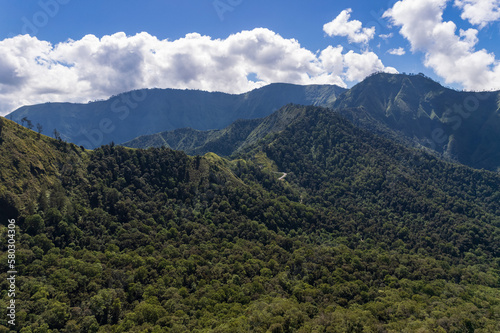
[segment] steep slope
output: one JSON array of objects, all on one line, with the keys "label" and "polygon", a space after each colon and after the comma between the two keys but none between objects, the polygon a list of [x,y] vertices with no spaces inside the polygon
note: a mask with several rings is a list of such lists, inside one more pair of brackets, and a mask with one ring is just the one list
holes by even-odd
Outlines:
[{"label": "steep slope", "polygon": [[198,130],[222,129],[238,119],[249,119],[265,117],[287,103],[325,105],[333,102],[337,96],[346,90],[337,86],[325,85],[300,86],[289,84],[273,84],[237,96],[215,92],[166,89],[139,90],[122,94],[105,101],[94,102],[86,104],[54,103],[22,107],[10,114],[8,118],[20,123],[25,116],[34,124],[42,124],[43,133],[50,135],[56,128],[64,140],[89,148],[94,148],[111,142],[120,143],[131,140],[139,136],[188,127]]},{"label": "steep slope", "polygon": [[[240,144],[255,123],[242,121],[230,128],[219,132],[238,119],[256,119],[266,117],[287,103],[326,106],[336,109],[357,125],[405,144],[427,147],[447,158],[480,169],[497,170],[500,166],[500,92],[473,93],[450,90],[421,75],[409,75],[380,73],[369,77],[348,91],[335,86],[274,84],[240,95],[191,91],[151,89],[125,93],[105,101],[86,104],[51,103],[21,108],[8,116],[20,124],[25,116],[33,125],[40,123],[45,133],[50,134],[55,128],[59,131],[63,139],[88,148],[93,148],[112,141],[138,147],[167,145],[193,154],[205,152],[212,142],[224,143],[225,147],[219,148],[214,143],[210,149],[224,155],[239,148]],[[183,128],[191,128],[168,134],[164,133]],[[130,141],[144,135],[154,135]],[[235,127],[243,132],[236,134]],[[212,130],[208,134],[199,131]]]},{"label": "steep slope", "polygon": [[132,140],[121,144],[124,146],[134,148],[165,147],[183,151],[191,155],[202,155],[208,152],[212,152],[224,156],[228,156],[243,143],[253,130],[261,123],[262,119],[250,119],[248,120],[238,120],[233,123],[224,129],[218,130],[201,131],[190,128],[185,128],[168,131],[150,135],[141,136]]},{"label": "steep slope", "polygon": [[223,156],[229,156],[255,143],[269,134],[281,131],[298,117],[301,113],[305,112],[306,108],[289,104],[270,115],[264,118],[245,120],[239,120],[221,130],[203,131],[194,130],[189,128],[170,131],[139,137],[123,144],[124,146],[133,148],[168,147],[177,150],[182,150],[191,155],[204,154],[210,152]]},{"label": "steep slope", "polygon": [[86,159],[86,152],[71,144],[55,140],[26,129],[7,119],[0,117],[0,217],[4,222],[9,214],[11,219],[20,210],[32,211],[40,193],[44,192],[49,188],[61,188],[61,179],[68,183],[78,182],[81,178],[82,164]]},{"label": "steep slope", "polygon": [[381,73],[369,77],[349,90],[333,103],[333,107],[340,110],[355,123],[378,133],[383,133],[393,138],[397,137],[401,140],[428,147],[442,154],[446,157],[476,168],[482,168],[496,171],[500,166],[500,92],[475,93],[471,92],[460,92],[448,89],[421,75],[397,75]]},{"label": "steep slope", "polygon": [[[369,77],[343,94],[334,97],[335,101],[316,96],[312,98],[321,102],[316,105],[328,105],[359,126],[368,129],[373,132],[409,146],[426,147],[440,154],[449,160],[457,161],[475,168],[496,171],[500,166],[500,94],[496,92],[470,93],[450,90],[421,75],[397,75],[382,73]],[[180,149],[192,154],[198,154],[210,151],[223,155],[228,155],[246,145],[245,139],[257,122],[248,122],[242,121],[223,130],[211,131],[207,133],[185,129],[170,133],[165,132],[139,138],[124,144],[128,146],[141,148],[166,145],[176,149]],[[268,89],[266,93],[279,95],[278,89]]]},{"label": "steep slope", "polygon": [[[495,172],[477,171],[467,167],[442,161],[422,151],[408,148],[355,127],[349,121],[328,109],[308,107],[300,117],[283,131],[270,136],[243,155],[242,158],[250,158],[257,153],[263,153],[276,164],[279,170],[287,173],[286,180],[303,189],[303,201],[337,210],[340,214],[336,219],[349,219],[350,223],[343,225],[344,230],[353,235],[357,233],[361,238],[382,241],[379,237],[396,240],[400,237],[413,249],[421,247],[429,251],[438,250],[432,246],[452,245],[454,251],[469,251],[479,241],[483,249],[495,256],[500,255],[500,235],[498,227],[500,222],[500,176]],[[459,230],[474,230],[474,234],[463,234]],[[431,244],[425,238],[433,235]]]},{"label": "steep slope", "polygon": [[[338,114],[323,108],[287,106],[290,113],[296,112],[292,122],[245,149],[237,160],[227,160],[212,154],[194,157],[166,148],[142,150],[109,145],[90,151],[40,136],[2,118],[0,137],[0,158],[8,162],[19,156],[32,157],[30,162],[54,173],[48,179],[42,173],[14,172],[22,164],[10,166],[0,181],[2,190],[27,179],[45,185],[31,189],[36,199],[23,202],[25,188],[14,188],[9,195],[7,218],[17,219],[16,268],[20,273],[16,295],[17,324],[23,331],[110,332],[270,332],[400,332],[404,331],[489,332],[499,331],[500,278],[499,253],[500,240],[499,175],[441,161],[426,153],[401,146],[356,127]],[[3,241],[0,278],[6,281],[7,245]],[[281,173],[265,172],[269,163],[274,163]],[[0,330],[8,331],[5,316],[0,319]],[[5,308],[9,300],[4,292],[0,305]],[[1,224],[0,234],[6,235],[6,226]]]}]

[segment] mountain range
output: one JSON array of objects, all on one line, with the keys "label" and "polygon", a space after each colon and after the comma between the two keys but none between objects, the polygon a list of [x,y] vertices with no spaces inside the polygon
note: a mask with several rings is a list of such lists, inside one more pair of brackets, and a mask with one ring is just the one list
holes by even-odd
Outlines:
[{"label": "mountain range", "polygon": [[255,143],[269,134],[281,131],[294,121],[304,109],[292,104],[288,104],[272,114],[264,118],[243,120],[238,120],[227,127],[221,130],[200,131],[189,128],[184,128],[145,136],[141,136],[122,145],[133,148],[168,147],[177,150],[181,150],[191,155],[203,155],[209,152],[212,152],[222,156],[229,156]]},{"label": "mountain range", "polygon": [[102,144],[111,142],[137,148],[157,147],[164,146],[194,154],[200,154],[211,151],[224,156],[228,156],[270,133],[279,130],[293,121],[293,117],[280,119],[280,114],[272,114],[282,106],[289,103],[329,107],[349,119],[356,125],[407,145],[432,150],[447,159],[480,169],[496,171],[500,166],[500,92],[461,92],[446,88],[422,75],[391,74],[379,73],[371,76],[348,90],[335,86],[326,85],[302,86],[287,84],[274,84],[240,95],[185,90],[159,89],[133,91],[116,96],[107,101],[84,104],[51,103],[20,108],[7,116],[20,124],[24,116],[33,123],[40,123],[47,134],[56,128],[64,140],[89,148],[94,148]]},{"label": "mountain range", "polygon": [[[329,107],[349,119],[355,124],[376,133],[411,146],[432,150],[449,160],[456,161],[480,169],[497,170],[500,166],[500,94],[496,92],[460,92],[445,88],[433,81],[421,75],[404,75],[378,74],[370,77],[339,96]],[[197,154],[211,151],[228,156],[242,147],[252,143],[256,137],[261,138],[270,133],[281,129],[261,124],[273,124],[281,113],[275,113],[265,118],[254,120],[241,120],[222,130],[200,131],[187,128],[143,136],[122,144],[130,147],[141,148],[165,146],[186,151],[190,154]],[[279,120],[281,124],[285,125],[293,121],[293,117]]]},{"label": "mountain range", "polygon": [[321,85],[301,86],[289,84],[272,84],[262,88],[238,95],[213,92],[167,89],[151,89],[132,91],[115,96],[105,101],[99,101],[86,104],[62,103],[49,103],[22,107],[6,117],[21,124],[24,117],[30,120],[32,124],[41,124],[45,135],[51,135],[55,128],[63,140],[92,149],[111,142],[122,143],[142,135],[188,127],[199,130],[222,129],[238,119],[249,119],[266,117],[287,103],[293,103],[309,105],[327,105],[332,103],[339,94],[346,90],[332,85]]}]

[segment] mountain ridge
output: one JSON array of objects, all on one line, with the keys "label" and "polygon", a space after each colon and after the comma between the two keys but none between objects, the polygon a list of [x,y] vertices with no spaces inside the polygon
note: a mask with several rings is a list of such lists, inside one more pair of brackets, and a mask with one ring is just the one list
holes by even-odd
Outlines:
[{"label": "mountain ridge", "polygon": [[[371,76],[337,97],[335,101],[327,106],[344,116],[356,125],[406,145],[430,150],[440,154],[443,158],[476,168],[494,171],[500,170],[500,92],[459,92],[442,86],[438,83],[422,75],[399,75],[380,73]],[[191,132],[191,137],[204,136],[205,140],[197,147],[186,147],[177,144],[175,140],[170,142],[173,148],[184,150],[190,154],[195,154],[207,151],[208,147],[226,156],[230,155],[229,149],[217,150],[214,142],[209,142],[213,137],[200,132]],[[138,148],[144,148],[150,145],[160,146],[165,143],[161,141],[154,143],[149,140],[153,137],[141,137],[123,144]],[[217,142],[225,146],[232,146],[227,136],[225,142],[222,136],[217,138]],[[247,144],[239,142],[234,144],[233,151]],[[168,133],[159,133],[157,137],[176,137]],[[232,130],[230,126],[225,129],[216,133],[224,133]]]},{"label": "mountain ridge", "polygon": [[292,104],[288,104],[265,118],[251,119],[246,120],[242,119],[238,120],[222,130],[202,131],[195,130],[188,128],[174,130],[136,138],[121,145],[132,148],[167,147],[177,150],[182,150],[191,155],[202,155],[209,152],[213,152],[222,156],[230,156],[262,139],[267,135],[283,130],[287,126],[298,116],[306,110],[305,106],[300,106]]},{"label": "mountain ridge", "polygon": [[188,127],[200,130],[222,129],[238,119],[247,119],[265,117],[289,102],[314,105],[332,103],[339,94],[346,90],[335,85],[314,85],[304,86],[281,83],[276,83],[245,93],[236,95],[217,92],[209,92],[193,90],[159,89],[138,90],[114,96],[107,100],[85,104],[51,103],[22,107],[6,116],[20,124],[25,116],[34,124],[41,123],[45,133],[51,133],[55,128],[64,140],[92,149],[111,142],[121,143],[142,135]]}]

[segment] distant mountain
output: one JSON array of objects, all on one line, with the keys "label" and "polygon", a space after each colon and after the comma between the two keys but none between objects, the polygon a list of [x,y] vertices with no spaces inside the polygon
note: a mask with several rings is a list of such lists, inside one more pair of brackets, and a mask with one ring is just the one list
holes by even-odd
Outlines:
[{"label": "distant mountain", "polygon": [[178,150],[182,150],[191,155],[202,155],[209,152],[212,152],[222,156],[229,156],[248,146],[255,143],[269,134],[278,132],[282,130],[292,122],[300,115],[304,113],[306,107],[289,104],[274,113],[264,118],[244,120],[238,120],[224,129],[220,130],[202,131],[187,128],[168,131],[150,135],[141,136],[122,145],[133,148],[166,147]]},{"label": "distant mountain", "polygon": [[267,116],[286,104],[291,103],[310,105],[331,105],[345,89],[331,85],[317,85],[303,86],[279,83],[266,86],[243,94],[233,95],[224,93],[187,90],[161,89],[140,90],[124,93],[107,100],[85,104],[53,103],[22,107],[6,117],[21,124],[25,117],[35,125],[39,123],[43,128],[43,134],[51,135],[55,128],[64,140],[89,148],[94,148],[111,142],[122,143],[143,135],[188,127],[198,130],[222,129],[239,119],[253,119]]},{"label": "distant mountain", "polygon": [[332,106],[359,126],[370,129],[372,132],[430,148],[442,154],[448,158],[476,168],[495,170],[500,167],[500,92],[460,92],[446,88],[422,75],[399,75],[381,73],[369,77],[338,98]]}]

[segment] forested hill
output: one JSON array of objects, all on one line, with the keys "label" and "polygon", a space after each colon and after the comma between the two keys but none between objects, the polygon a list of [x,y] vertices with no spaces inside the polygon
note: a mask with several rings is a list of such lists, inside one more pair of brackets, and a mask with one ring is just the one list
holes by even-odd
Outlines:
[{"label": "forested hill", "polygon": [[28,119],[34,128],[39,123],[42,127],[42,133],[51,136],[55,128],[63,140],[92,149],[111,142],[120,143],[131,140],[139,136],[188,127],[198,130],[222,129],[238,119],[253,119],[267,116],[288,103],[312,105],[330,105],[346,89],[332,85],[312,85],[304,86],[280,83],[275,83],[246,93],[235,95],[222,93],[191,90],[161,89],[149,89],[127,92],[103,101],[97,101],[86,104],[64,103],[49,103],[22,107],[8,115],[8,118],[27,126],[23,119]]},{"label": "forested hill", "polygon": [[[17,327],[18,332],[410,332],[494,332],[500,330],[499,190],[500,180],[498,174],[444,162],[426,153],[401,146],[353,126],[348,120],[324,108],[301,107],[294,122],[245,148],[234,159],[224,159],[212,153],[194,157],[166,148],[141,150],[109,145],[90,151],[32,132],[0,117],[0,201],[2,216],[2,237],[6,238],[6,218],[17,218]],[[7,256],[3,241],[0,278],[6,288]],[[8,331],[5,316],[0,318],[0,330]],[[6,309],[7,295],[3,292],[0,305]]]},{"label": "forested hill", "polygon": [[450,160],[481,169],[496,171],[500,168],[500,92],[462,92],[446,88],[422,75],[377,73],[367,78],[348,90],[332,85],[317,85],[303,86],[288,84],[273,84],[239,95],[189,90],[159,89],[140,90],[124,93],[107,100],[85,104],[53,103],[22,107],[7,117],[32,129],[39,123],[42,134],[52,135],[55,128],[63,140],[92,149],[111,142],[142,148],[153,146],[169,146],[195,154],[217,149],[222,143],[226,146],[218,152],[223,154],[240,149],[245,143],[244,135],[252,132],[255,121],[243,121],[264,118],[289,103],[330,107],[348,118],[356,125],[411,146],[430,148]]},{"label": "forested hill", "polygon": [[287,173],[286,181],[297,186],[303,194],[302,200],[313,205],[319,205],[340,214],[333,219],[349,221],[342,226],[351,237],[355,234],[366,241],[380,242],[402,240],[411,248],[425,248],[429,251],[439,251],[436,247],[446,247],[455,252],[468,251],[478,242],[494,256],[500,255],[500,240],[498,230],[500,219],[500,177],[498,173],[478,171],[460,165],[445,162],[421,150],[408,148],[353,126],[351,122],[331,110],[312,107],[298,107],[304,109],[300,116],[283,131],[269,136],[241,156],[245,158],[264,155],[276,165],[276,169]]}]

